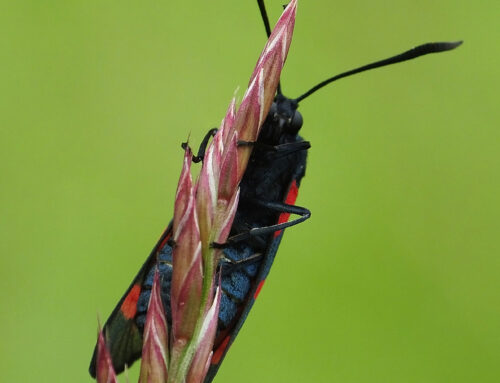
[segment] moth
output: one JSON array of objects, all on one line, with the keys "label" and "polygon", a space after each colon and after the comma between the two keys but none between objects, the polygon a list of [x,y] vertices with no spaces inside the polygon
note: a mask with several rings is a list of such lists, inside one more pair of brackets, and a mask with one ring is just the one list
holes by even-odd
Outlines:
[{"label": "moth", "polygon": [[[439,42],[424,44],[392,57],[371,63],[326,79],[295,99],[286,97],[279,86],[274,101],[255,142],[239,142],[239,145],[251,145],[253,151],[240,185],[240,199],[230,236],[225,244],[214,244],[222,249],[223,255],[219,264],[222,294],[218,319],[218,327],[211,364],[204,383],[212,381],[230,346],[239,332],[265,281],[275,258],[285,229],[308,219],[312,215],[307,208],[294,205],[306,170],[307,152],[312,145],[298,134],[304,122],[298,109],[299,103],[323,87],[342,78],[373,69],[416,58],[427,54],[447,51],[458,47],[462,42]],[[130,365],[142,355],[142,336],[155,268],[159,270],[161,282],[161,294],[167,320],[171,324],[170,291],[172,275],[172,225],[169,224],[129,287],[106,322],[103,329],[116,373],[121,372],[126,365]],[[202,161],[208,143],[215,130],[210,130],[202,142],[194,161]],[[271,32],[264,0],[257,0],[268,38]],[[96,349],[89,370],[94,378],[96,373]],[[289,221],[291,213],[299,217]]]}]

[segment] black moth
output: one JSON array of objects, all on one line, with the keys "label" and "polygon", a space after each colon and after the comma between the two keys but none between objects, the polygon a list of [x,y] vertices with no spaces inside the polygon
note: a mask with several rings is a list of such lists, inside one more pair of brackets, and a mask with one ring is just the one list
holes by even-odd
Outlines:
[{"label": "black moth", "polygon": [[[461,42],[441,42],[424,44],[398,55],[351,70],[325,80],[295,99],[286,98],[278,85],[277,95],[255,143],[240,142],[239,145],[253,145],[253,152],[240,185],[240,200],[230,237],[223,247],[224,256],[220,264],[222,296],[219,315],[218,329],[211,365],[204,383],[212,381],[229,347],[234,340],[245,320],[270,270],[283,235],[283,229],[302,222],[311,216],[309,210],[294,205],[300,183],[305,173],[307,152],[311,145],[298,134],[303,122],[301,114],[297,110],[299,102],[326,85],[341,78],[372,69],[412,59],[426,54],[446,51],[456,48]],[[167,319],[171,324],[170,301],[170,287],[172,268],[171,223],[165,231],[128,289],[111,314],[103,329],[116,373],[124,370],[125,365],[130,365],[142,355],[142,336],[155,266],[159,269],[162,283],[161,290],[163,304],[166,310]],[[196,162],[202,160],[208,141],[216,130],[210,130],[202,142],[197,156],[192,159]],[[271,32],[263,0],[257,0],[268,36]],[[91,376],[96,376],[96,348],[89,369]],[[288,223],[289,214],[295,214],[300,216]]]}]

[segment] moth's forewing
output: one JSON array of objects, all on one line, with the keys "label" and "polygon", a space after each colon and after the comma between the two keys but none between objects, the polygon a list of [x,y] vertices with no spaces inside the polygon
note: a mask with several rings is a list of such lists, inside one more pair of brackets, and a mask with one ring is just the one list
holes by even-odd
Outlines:
[{"label": "moth's forewing", "polygon": [[[116,374],[122,372],[127,364],[129,367],[133,362],[141,357],[142,349],[142,335],[136,323],[137,304],[146,276],[156,262],[158,250],[162,248],[171,236],[171,223],[164,232],[144,264],[141,268],[130,286],[117,305],[104,325],[103,330],[106,341],[112,360]],[[96,367],[97,347],[96,345],[92,358],[89,370],[92,377],[96,377]]]}]

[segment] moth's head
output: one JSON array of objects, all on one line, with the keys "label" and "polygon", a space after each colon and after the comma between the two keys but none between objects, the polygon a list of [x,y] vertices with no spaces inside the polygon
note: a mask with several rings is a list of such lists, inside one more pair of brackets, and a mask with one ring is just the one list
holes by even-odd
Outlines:
[{"label": "moth's head", "polygon": [[297,135],[303,123],[302,114],[297,110],[298,104],[296,100],[290,99],[280,94],[278,94],[271,106],[266,122],[273,126],[273,130],[275,130],[275,134],[284,134]]}]

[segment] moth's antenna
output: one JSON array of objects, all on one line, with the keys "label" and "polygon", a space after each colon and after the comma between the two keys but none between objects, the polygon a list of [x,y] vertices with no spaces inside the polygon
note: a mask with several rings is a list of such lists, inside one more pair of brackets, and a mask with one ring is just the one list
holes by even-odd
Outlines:
[{"label": "moth's antenna", "polygon": [[270,25],[267,13],[264,2],[264,0],[258,0],[258,3],[261,14],[262,20],[263,20],[266,31],[267,36],[269,39],[271,32]]},{"label": "moth's antenna", "polygon": [[456,42],[443,42],[427,43],[416,47],[400,54],[383,60],[377,61],[355,69],[339,74],[320,83],[313,87],[302,95],[295,99],[297,103],[304,99],[323,87],[335,81],[358,73],[377,68],[413,59],[431,53],[437,53],[452,50],[461,45],[462,41]]},{"label": "moth's antenna", "polygon": [[[271,34],[271,30],[269,20],[265,6],[264,1],[265,0],[257,0],[261,15],[265,28],[268,39],[269,38]],[[278,95],[282,94],[281,89],[281,84],[279,81],[277,88],[277,93]]]}]

